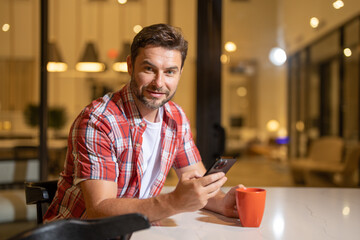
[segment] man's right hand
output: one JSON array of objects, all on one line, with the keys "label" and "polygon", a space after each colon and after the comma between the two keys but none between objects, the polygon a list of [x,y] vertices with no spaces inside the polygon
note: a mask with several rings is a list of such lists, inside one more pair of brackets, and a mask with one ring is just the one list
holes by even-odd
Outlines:
[{"label": "man's right hand", "polygon": [[202,177],[203,173],[202,174],[196,170],[182,173],[178,183],[174,191],[170,194],[171,198],[171,204],[176,212],[184,212],[195,211],[205,207],[209,199],[213,197],[218,193],[220,189],[227,180],[224,173],[221,172]]}]

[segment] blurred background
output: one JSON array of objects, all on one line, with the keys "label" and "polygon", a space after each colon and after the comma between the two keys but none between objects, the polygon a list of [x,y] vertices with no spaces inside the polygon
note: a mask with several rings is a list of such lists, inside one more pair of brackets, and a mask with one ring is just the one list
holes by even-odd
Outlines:
[{"label": "blurred background", "polygon": [[[177,92],[173,100],[183,108],[189,118],[194,136],[207,167],[218,155],[234,156],[239,160],[228,174],[228,186],[242,183],[248,186],[307,187],[359,187],[359,171],[360,51],[360,2],[356,0],[302,0],[120,0],[0,0],[0,224],[0,229],[7,229],[15,223],[23,229],[34,223],[34,209],[24,204],[23,182],[56,179],[63,167],[67,146],[67,134],[74,119],[90,101],[120,88],[130,80],[124,63],[134,36],[145,26],[156,23],[168,23],[181,28],[189,43],[188,55]],[[175,186],[177,179],[172,171],[165,184]],[[46,49],[47,61],[42,60],[41,49]],[[46,6],[47,21],[44,26],[44,6]],[[44,28],[49,43],[44,45]],[[212,69],[219,69],[215,74],[211,74]]]}]

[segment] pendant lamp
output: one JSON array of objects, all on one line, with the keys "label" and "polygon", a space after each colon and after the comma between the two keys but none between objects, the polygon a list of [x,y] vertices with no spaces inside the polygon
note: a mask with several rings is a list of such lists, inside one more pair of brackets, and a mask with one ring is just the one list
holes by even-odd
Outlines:
[{"label": "pendant lamp", "polygon": [[126,42],[127,43],[123,43],[123,48],[121,54],[119,54],[119,56],[116,61],[112,66],[114,71],[126,73],[128,72],[127,63],[127,56],[131,55],[130,54],[130,47],[131,49],[130,43]]},{"label": "pendant lamp", "polygon": [[98,54],[96,50],[95,45],[93,42],[87,42],[86,47],[83,55],[79,62],[76,65],[76,69],[77,71],[86,72],[103,72],[106,68],[105,64],[99,61],[99,59]]},{"label": "pendant lamp", "polygon": [[67,70],[67,64],[63,61],[60,53],[55,42],[52,42],[48,43],[48,49],[47,47],[48,52],[48,56],[47,71],[50,72],[63,72]]}]

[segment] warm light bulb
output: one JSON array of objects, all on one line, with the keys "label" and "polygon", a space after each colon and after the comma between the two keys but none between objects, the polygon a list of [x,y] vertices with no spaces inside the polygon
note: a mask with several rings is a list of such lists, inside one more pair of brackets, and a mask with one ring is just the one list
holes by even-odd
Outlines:
[{"label": "warm light bulb", "polygon": [[76,69],[77,71],[86,72],[101,72],[105,70],[105,65],[103,63],[95,62],[80,62],[76,64]]},{"label": "warm light bulb", "polygon": [[62,72],[66,71],[68,67],[66,63],[60,62],[48,62],[47,67],[47,71],[50,72]]},{"label": "warm light bulb", "polygon": [[117,62],[113,64],[113,70],[119,72],[128,72],[127,62]]},{"label": "warm light bulb", "polygon": [[133,27],[133,31],[136,33],[138,33],[142,30],[142,26],[140,25],[136,25]]},{"label": "warm light bulb", "polygon": [[271,132],[274,132],[278,130],[279,128],[279,122],[276,120],[270,120],[266,125],[267,130]]},{"label": "warm light bulb", "polygon": [[278,47],[274,47],[276,48],[272,48],[269,54],[269,58],[272,63],[277,66],[280,66],[286,62],[287,56],[284,50]]},{"label": "warm light bulb", "polygon": [[310,20],[310,24],[312,28],[317,28],[318,27],[320,22],[318,18],[314,17],[313,16]]},{"label": "warm light bulb", "polygon": [[127,3],[127,0],[118,0],[119,5],[120,4],[124,4]]},{"label": "warm light bulb", "polygon": [[10,25],[6,23],[7,24],[3,24],[2,29],[2,31],[6,32],[10,30]]},{"label": "warm light bulb", "polygon": [[245,97],[247,94],[247,89],[244,87],[241,87],[237,88],[236,92],[239,97]]},{"label": "warm light bulb", "polygon": [[228,63],[230,60],[229,56],[225,55],[227,54],[222,54],[220,58],[221,63],[224,64]]},{"label": "warm light bulb", "polygon": [[339,9],[343,7],[344,6],[344,2],[341,0],[335,0],[337,1],[333,2],[333,6],[335,9]]},{"label": "warm light bulb", "polygon": [[343,51],[343,52],[346,57],[350,57],[352,54],[352,52],[350,48],[345,48]]},{"label": "warm light bulb", "polygon": [[343,216],[348,216],[350,213],[350,207],[346,206],[344,207],[342,212]]},{"label": "warm light bulb", "polygon": [[235,43],[229,41],[229,42],[226,43],[224,47],[227,52],[232,52],[236,51],[237,48]]}]

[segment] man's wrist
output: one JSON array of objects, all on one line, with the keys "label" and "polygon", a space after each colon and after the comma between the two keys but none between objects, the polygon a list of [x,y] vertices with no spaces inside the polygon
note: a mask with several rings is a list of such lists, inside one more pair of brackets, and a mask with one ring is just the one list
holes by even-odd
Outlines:
[{"label": "man's wrist", "polygon": [[209,199],[208,203],[205,207],[205,209],[218,213],[224,215],[225,211],[225,205],[224,200],[225,194],[224,192],[220,190],[218,194],[212,198],[210,199]]},{"label": "man's wrist", "polygon": [[163,209],[167,212],[169,216],[176,214],[180,212],[179,206],[177,206],[176,201],[176,197],[174,193],[172,192],[170,193],[168,193],[159,195],[156,197],[158,202]]}]

